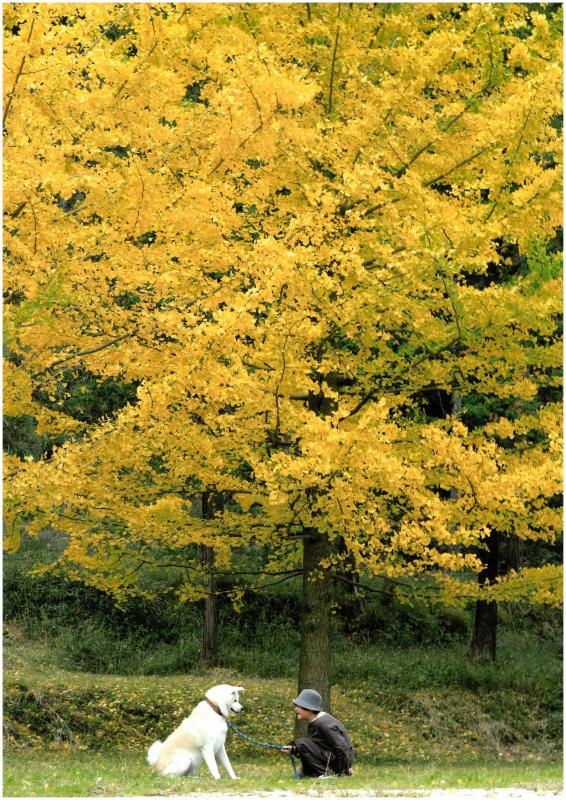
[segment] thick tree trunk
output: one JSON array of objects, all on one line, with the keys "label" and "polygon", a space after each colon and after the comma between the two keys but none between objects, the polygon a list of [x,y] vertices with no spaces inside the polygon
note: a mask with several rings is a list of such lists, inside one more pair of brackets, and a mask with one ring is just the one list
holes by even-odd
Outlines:
[{"label": "thick tree trunk", "polygon": [[[330,544],[326,536],[315,531],[306,531],[303,548],[303,591],[301,621],[301,632],[298,692],[306,688],[314,689],[322,695],[322,709],[330,712],[331,646],[331,583],[329,574],[325,571],[318,575],[320,561],[330,556]],[[303,735],[305,726],[297,722],[296,731],[297,735]]]},{"label": "thick tree trunk", "polygon": [[[202,656],[203,663],[209,667],[216,666],[218,661],[218,640],[217,636],[218,616],[217,580],[214,571],[214,550],[207,546],[201,545],[201,561],[203,570],[207,577],[207,596],[203,602]],[[204,492],[202,496],[202,519],[213,519],[216,511],[221,511],[223,507],[223,500],[220,494]]]},{"label": "thick tree trunk", "polygon": [[[497,629],[498,618],[497,605],[496,601],[488,601],[478,600],[476,604],[473,636],[470,647],[470,655],[474,660],[495,661],[496,657]],[[493,583],[497,579],[499,571],[499,546],[498,535],[497,531],[492,531],[487,541],[488,547],[487,557],[484,570],[480,573],[478,579],[480,584]]]}]

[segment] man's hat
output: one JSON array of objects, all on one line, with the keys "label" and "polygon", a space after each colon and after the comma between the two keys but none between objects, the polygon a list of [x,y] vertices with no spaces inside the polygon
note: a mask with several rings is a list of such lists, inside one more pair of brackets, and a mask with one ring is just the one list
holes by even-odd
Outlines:
[{"label": "man's hat", "polygon": [[321,709],[321,705],[322,699],[320,694],[316,691],[312,689],[303,689],[297,698],[293,700],[293,704],[305,709],[315,712],[319,712]]}]

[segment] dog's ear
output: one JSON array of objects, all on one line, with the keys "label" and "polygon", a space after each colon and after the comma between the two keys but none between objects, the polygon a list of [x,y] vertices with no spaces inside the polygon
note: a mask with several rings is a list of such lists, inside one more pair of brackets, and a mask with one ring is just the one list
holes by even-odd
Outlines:
[{"label": "dog's ear", "polygon": [[241,692],[245,691],[243,687],[234,687],[237,692]]}]

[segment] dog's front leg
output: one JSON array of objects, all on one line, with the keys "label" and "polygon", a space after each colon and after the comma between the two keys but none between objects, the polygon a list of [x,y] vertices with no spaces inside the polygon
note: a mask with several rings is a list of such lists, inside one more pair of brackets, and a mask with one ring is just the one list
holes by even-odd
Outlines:
[{"label": "dog's front leg", "polygon": [[237,777],[234,772],[229,759],[224,745],[223,745],[217,754],[219,762],[224,768],[230,777],[236,781]]},{"label": "dog's front leg", "polygon": [[219,772],[212,747],[204,747],[201,752],[204,760],[211,774],[214,779],[219,780],[220,776]]}]

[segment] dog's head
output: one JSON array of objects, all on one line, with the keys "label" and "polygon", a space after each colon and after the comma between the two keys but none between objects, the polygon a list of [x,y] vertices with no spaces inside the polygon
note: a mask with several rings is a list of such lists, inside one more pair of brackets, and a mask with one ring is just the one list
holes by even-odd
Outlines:
[{"label": "dog's head", "polygon": [[242,710],[242,706],[239,702],[239,692],[244,691],[243,687],[239,687],[228,685],[218,685],[213,687],[206,692],[205,696],[209,701],[217,706],[223,716],[227,718],[232,713],[238,713]]}]

